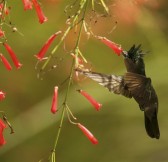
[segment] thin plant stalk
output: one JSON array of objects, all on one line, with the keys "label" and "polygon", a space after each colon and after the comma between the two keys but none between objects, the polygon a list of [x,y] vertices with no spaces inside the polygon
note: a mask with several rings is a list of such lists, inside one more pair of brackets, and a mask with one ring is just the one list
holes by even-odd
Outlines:
[{"label": "thin plant stalk", "polygon": [[[51,162],[55,162],[55,153],[58,142],[60,135],[62,127],[65,114],[65,112],[67,105],[67,101],[70,88],[72,80],[73,72],[74,72],[75,62],[73,58],[72,63],[72,65],[71,66],[69,79],[67,87],[67,89],[64,100],[62,110],[61,118],[58,131],[56,137],[54,145],[51,156]],[[80,39],[83,26],[84,18],[86,13],[87,5],[89,1],[90,0],[81,0],[82,3],[83,1],[82,6],[78,11],[79,12],[81,12],[82,8],[85,6],[84,12],[82,18],[82,22],[80,28],[79,33],[75,47],[75,50],[79,48],[78,46],[79,46]],[[78,17],[76,17],[71,26],[67,29],[58,45],[54,48],[50,56],[48,57],[52,58],[51,57],[54,53],[65,38],[68,33],[70,29],[74,27],[74,24],[77,18]],[[47,64],[49,60],[47,60],[47,61],[43,66],[44,69]]]}]

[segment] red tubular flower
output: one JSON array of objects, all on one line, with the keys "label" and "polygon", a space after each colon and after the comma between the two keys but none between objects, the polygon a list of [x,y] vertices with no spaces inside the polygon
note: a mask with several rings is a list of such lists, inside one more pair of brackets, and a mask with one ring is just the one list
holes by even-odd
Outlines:
[{"label": "red tubular flower", "polygon": [[12,70],[12,68],[10,64],[4,56],[0,53],[0,58],[7,70]]},{"label": "red tubular flower", "polygon": [[0,91],[0,101],[4,99],[5,97],[5,93],[2,91]]},{"label": "red tubular flower", "polygon": [[57,36],[57,35],[61,33],[61,31],[59,31],[55,33],[51,36],[50,37],[47,41],[43,46],[39,53],[36,55],[34,56],[37,57],[37,59],[41,60],[45,57],[44,56],[51,44]]},{"label": "red tubular flower", "polygon": [[56,113],[57,109],[57,105],[58,101],[57,103],[58,91],[58,87],[56,87],[58,86],[54,87],[54,93],[52,101],[51,111],[54,115]]},{"label": "red tubular flower", "polygon": [[85,127],[81,124],[79,123],[77,123],[77,125],[82,131],[89,140],[94,144],[98,144],[98,141],[90,131]]},{"label": "red tubular flower", "polygon": [[123,51],[123,49],[115,43],[111,41],[104,37],[101,37],[100,39],[103,43],[109,47],[119,56],[120,56]]},{"label": "red tubular flower", "polygon": [[19,69],[22,65],[18,60],[14,52],[11,48],[7,43],[5,43],[3,44],[6,49],[11,57],[13,62],[17,69]]},{"label": "red tubular flower", "polygon": [[44,14],[40,6],[41,5],[39,5],[37,0],[32,0],[34,6],[39,19],[39,21],[41,24],[47,21],[48,20],[46,16]]},{"label": "red tubular flower", "polygon": [[22,0],[24,6],[24,10],[28,10],[32,9],[32,2],[29,0]]},{"label": "red tubular flower", "polygon": [[3,131],[6,127],[6,126],[2,120],[0,118],[0,146],[4,145],[6,142],[3,136]]},{"label": "red tubular flower", "polygon": [[99,103],[92,97],[86,92],[82,90],[76,90],[81,94],[94,106],[97,111],[100,110],[100,109],[102,105],[102,104]]}]

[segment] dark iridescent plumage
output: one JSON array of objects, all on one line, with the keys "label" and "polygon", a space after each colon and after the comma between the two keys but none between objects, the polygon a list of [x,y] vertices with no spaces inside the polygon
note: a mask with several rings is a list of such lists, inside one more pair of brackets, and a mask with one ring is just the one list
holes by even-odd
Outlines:
[{"label": "dark iridescent plumage", "polygon": [[77,69],[77,71],[92,79],[96,81],[101,85],[109,89],[109,91],[114,93],[116,94],[120,94],[126,97],[131,98],[133,97],[139,105],[140,109],[144,111],[145,123],[145,127],[148,135],[152,138],[154,138],[159,139],[160,135],[158,123],[157,119],[158,105],[158,99],[155,91],[151,83],[151,79],[146,77],[145,70],[145,65],[143,61],[143,57],[144,53],[140,50],[140,45],[136,48],[134,44],[129,51],[124,51],[123,53],[125,66],[126,66],[127,71],[124,76],[108,75],[99,73],[83,71],[84,70]]}]

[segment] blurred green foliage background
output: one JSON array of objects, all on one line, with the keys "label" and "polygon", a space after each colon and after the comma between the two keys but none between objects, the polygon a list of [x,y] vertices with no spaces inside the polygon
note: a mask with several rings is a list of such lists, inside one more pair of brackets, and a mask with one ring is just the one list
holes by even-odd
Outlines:
[{"label": "blurred green foliage background", "polygon": [[[86,79],[79,82],[75,80],[70,90],[68,101],[69,106],[79,121],[87,127],[99,139],[99,145],[93,146],[77,127],[71,124],[65,119],[56,153],[56,162],[67,162],[71,161],[90,162],[168,162],[168,123],[167,112],[168,76],[167,68],[168,66],[168,17],[167,13],[168,1],[164,0],[138,1],[140,3],[134,4],[132,0],[122,1],[108,1],[112,16],[109,18],[99,17],[95,18],[92,12],[88,12],[87,18],[93,17],[90,23],[90,25],[95,34],[107,37],[117,43],[121,44],[123,48],[127,50],[134,44],[142,44],[143,51],[151,51],[145,56],[146,72],[151,79],[159,97],[159,112],[158,117],[161,134],[159,141],[148,137],[145,131],[143,114],[135,101],[119,96],[113,94],[93,81]],[[67,17],[64,13],[64,9],[72,0],[63,1],[59,0],[47,0],[42,2],[43,10],[49,21],[43,24],[39,24],[34,10],[24,12],[22,1],[9,1],[8,3],[11,7],[11,21],[24,36],[12,32],[7,27],[6,33],[9,43],[23,64],[23,67],[19,70],[6,71],[2,64],[0,64],[0,88],[6,92],[6,99],[0,102],[0,110],[4,110],[9,120],[12,124],[15,130],[15,134],[10,135],[9,130],[5,130],[6,145],[0,148],[0,162],[36,162],[43,158],[47,158],[53,146],[60,119],[60,111],[56,115],[50,114],[50,108],[52,99],[53,87],[60,84],[68,75],[70,66],[72,59],[62,46],[56,55],[56,59],[53,61],[57,66],[57,68],[43,75],[41,80],[37,78],[37,71],[35,70],[36,58],[33,56],[38,53],[40,49],[49,36],[59,30],[65,30],[66,26],[65,22]],[[94,38],[87,39],[84,37],[81,41],[81,49],[84,55],[92,65],[94,70],[99,72],[117,74],[123,74],[125,70],[122,57],[116,56],[110,49]],[[103,104],[101,111],[97,113],[88,102],[74,90],[82,88]],[[65,42],[68,51],[72,48],[76,36],[73,32]],[[59,104],[61,104],[64,98],[67,85],[65,84],[59,91]],[[116,21],[118,22],[115,30],[109,34],[114,26]],[[6,51],[1,47],[1,52],[7,57]],[[56,45],[61,36],[54,41]],[[99,12],[103,12],[99,6],[98,8]]]}]

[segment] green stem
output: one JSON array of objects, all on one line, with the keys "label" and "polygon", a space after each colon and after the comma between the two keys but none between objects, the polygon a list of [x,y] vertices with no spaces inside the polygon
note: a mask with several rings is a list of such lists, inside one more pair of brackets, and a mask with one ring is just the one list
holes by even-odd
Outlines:
[{"label": "green stem", "polygon": [[52,149],[52,153],[55,152],[58,141],[61,131],[62,125],[63,125],[63,121],[65,113],[66,106],[64,104],[63,107],[61,117],[60,123],[57,134],[55,141],[53,151]]},{"label": "green stem", "polygon": [[[65,98],[63,103],[63,107],[61,117],[59,128],[57,133],[55,141],[53,150],[52,152],[53,156],[55,156],[55,152],[58,142],[59,136],[60,138],[61,129],[63,124],[63,120],[65,115],[65,111],[67,106],[67,100],[71,84],[72,81],[73,71],[75,65],[74,58],[71,66],[69,79],[66,93]],[[77,49],[79,44],[82,30],[84,18],[85,17],[87,5],[89,0],[81,0],[81,3],[80,10],[78,10],[78,12],[80,11],[81,13],[81,9],[85,6],[84,14],[83,14],[82,18],[82,22],[81,24],[79,33],[76,44],[75,49]],[[58,45],[54,48],[50,56],[50,59],[51,57],[54,53],[65,38],[71,28],[75,26],[74,25],[76,21],[77,17],[75,17],[73,22],[71,26],[67,29]],[[45,66],[46,66],[48,62],[43,65],[43,68],[45,68]],[[53,158],[52,156],[51,160]],[[78,14],[79,16],[79,13]],[[54,158],[55,160],[55,157]]]}]

